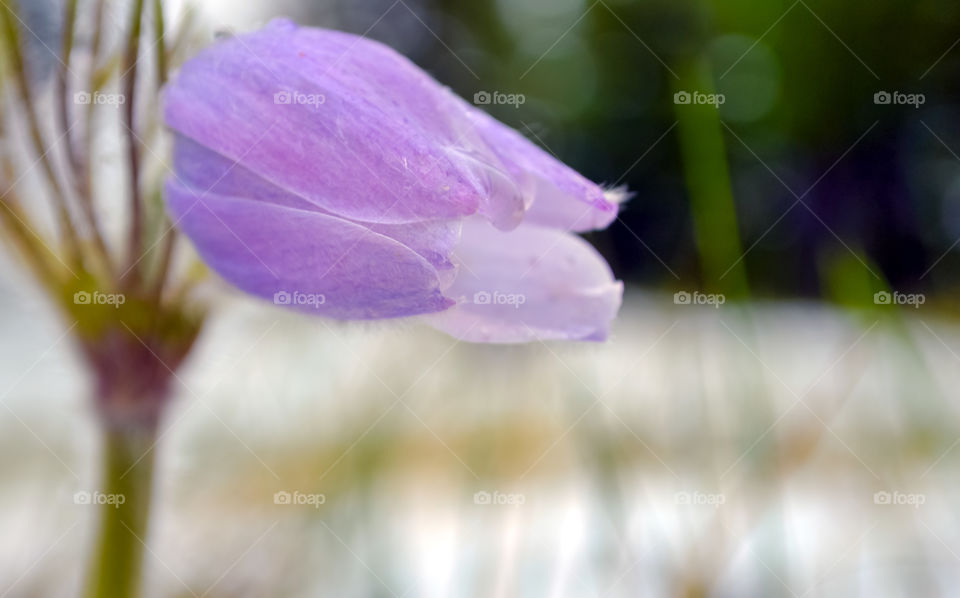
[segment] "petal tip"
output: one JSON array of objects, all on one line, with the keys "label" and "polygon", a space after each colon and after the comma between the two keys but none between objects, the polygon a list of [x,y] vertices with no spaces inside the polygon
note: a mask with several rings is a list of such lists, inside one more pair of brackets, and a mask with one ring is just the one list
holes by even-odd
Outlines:
[{"label": "petal tip", "polygon": [[635,194],[629,190],[626,184],[612,187],[602,186],[602,194],[605,201],[610,205],[612,209],[617,209],[619,205],[623,204],[633,198]]}]

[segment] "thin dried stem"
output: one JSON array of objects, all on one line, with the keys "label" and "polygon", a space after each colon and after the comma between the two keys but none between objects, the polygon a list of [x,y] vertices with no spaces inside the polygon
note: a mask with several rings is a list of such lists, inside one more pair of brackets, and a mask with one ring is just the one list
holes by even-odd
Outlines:
[{"label": "thin dried stem", "polygon": [[68,80],[76,26],[77,0],[66,0],[65,5],[61,57],[58,71],[56,91],[58,109],[57,113],[58,121],[66,149],[68,168],[71,182],[79,201],[80,207],[94,244],[97,254],[108,274],[112,272],[113,268],[109,252],[102,235],[95,211],[88,177],[84,175],[72,134],[73,126],[69,126],[69,99]]},{"label": "thin dried stem", "polygon": [[137,67],[144,0],[135,0],[132,10],[130,30],[124,60],[124,72],[122,76],[125,99],[123,116],[128,140],[128,168],[131,196],[131,214],[129,236],[129,251],[128,258],[130,266],[129,272],[133,275],[133,283],[139,279],[138,263],[143,244],[144,212],[142,194],[140,188],[139,142],[135,132],[135,98]]},{"label": "thin dried stem", "polygon": [[[155,303],[160,303],[171,265],[178,234],[176,228],[170,228],[163,238],[157,274],[152,291],[151,296]],[[159,91],[167,81],[167,49],[164,41],[165,29],[162,7],[162,0],[154,0],[154,25],[157,77],[157,85]]]},{"label": "thin dried stem", "polygon": [[155,43],[157,78],[158,76],[158,89],[163,87],[166,82],[168,73],[167,58],[167,49],[164,41],[165,33],[165,27],[162,4],[162,0],[154,0],[153,6]]},{"label": "thin dried stem", "polygon": [[[87,79],[87,91],[93,93],[99,89],[98,79],[100,55],[102,43],[103,19],[105,0],[96,0],[93,18],[93,35],[90,48],[90,67]],[[89,155],[92,145],[93,117],[95,103],[91,102],[87,107],[86,114],[86,139],[84,144],[85,152],[77,157],[82,164],[85,175],[85,185],[90,189],[92,176],[89,171],[89,160],[84,158]]]},{"label": "thin dried stem", "polygon": [[[76,155],[79,165],[79,170],[82,174],[82,182],[86,195],[92,197],[93,174],[89,157],[93,151],[94,116],[96,103],[90,102],[86,107],[84,118],[85,126],[83,132],[84,138],[81,144],[82,151]],[[103,17],[105,5],[105,0],[96,0],[93,17],[93,34],[90,49],[90,66],[87,81],[86,91],[92,94],[100,89],[98,62],[99,64],[103,35]]]},{"label": "thin dried stem", "polygon": [[51,187],[54,206],[62,236],[69,250],[70,256],[75,264],[81,264],[83,256],[65,195],[48,155],[49,151],[41,130],[23,56],[20,47],[20,34],[15,0],[7,0],[0,9],[3,27],[3,35],[19,95],[26,116],[30,141]]},{"label": "thin dried stem", "polygon": [[61,59],[58,66],[56,92],[57,90],[57,113],[60,129],[63,136],[69,165],[75,178],[78,172],[77,163],[77,153],[73,144],[72,128],[68,126],[69,118],[68,93],[68,86],[69,66],[73,48],[77,9],[77,0],[67,0],[64,4],[64,16],[61,47]]},{"label": "thin dried stem", "polygon": [[[58,273],[45,254],[45,248],[49,247],[46,240],[38,237],[28,215],[21,209],[19,201],[14,194],[12,181],[16,180],[14,167],[10,159],[9,148],[5,146],[1,148],[0,166],[2,170],[0,181],[4,189],[0,199],[0,229],[11,244],[22,254],[37,280],[52,294],[59,290],[60,284]],[[7,139],[4,119],[0,119],[0,139]],[[0,106],[0,112],[4,111],[5,106]]]},{"label": "thin dried stem", "polygon": [[159,304],[162,299],[163,292],[166,285],[172,263],[173,254],[178,236],[176,229],[171,229],[166,234],[162,243],[160,258],[157,275],[151,292],[151,296],[155,303]]},{"label": "thin dried stem", "polygon": [[35,240],[32,226],[16,200],[12,199],[9,190],[0,201],[0,230],[5,231],[4,237],[25,257],[27,263],[37,280],[55,297],[61,285],[61,279],[42,249],[44,242]]}]

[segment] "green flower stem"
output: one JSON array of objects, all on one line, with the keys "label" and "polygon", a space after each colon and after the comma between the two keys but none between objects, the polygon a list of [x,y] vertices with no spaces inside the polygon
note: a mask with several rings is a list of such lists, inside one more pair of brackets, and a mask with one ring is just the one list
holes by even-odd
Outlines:
[{"label": "green flower stem", "polygon": [[[675,109],[686,181],[691,203],[695,238],[699,250],[703,280],[705,288],[726,294],[728,298],[745,297],[748,293],[747,277],[742,258],[743,252],[724,139],[724,127],[717,108],[711,105],[677,104]],[[696,58],[684,62],[678,66],[679,78],[676,91],[713,93],[713,82],[705,62]]]},{"label": "green flower stem", "polygon": [[89,571],[87,598],[134,598],[140,595],[142,563],[146,539],[153,478],[153,446],[156,437],[155,428],[144,429],[107,426],[105,430],[103,482],[101,492],[106,503],[100,506],[100,525]]}]

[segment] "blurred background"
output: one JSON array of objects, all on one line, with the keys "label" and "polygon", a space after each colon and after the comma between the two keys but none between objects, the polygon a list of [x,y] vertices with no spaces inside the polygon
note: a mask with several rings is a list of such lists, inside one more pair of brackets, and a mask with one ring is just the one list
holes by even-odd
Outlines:
[{"label": "blurred background", "polygon": [[[180,379],[178,398],[163,428],[147,567],[150,597],[333,596],[588,596],[952,596],[960,584],[960,479],[958,284],[960,280],[960,5],[945,0],[819,1],[507,0],[468,3],[416,0],[206,2],[167,2],[168,18],[191,22],[181,55],[211,43],[216,33],[250,30],[277,16],[365,35],[393,46],[438,78],[592,179],[635,193],[611,229],[588,236],[627,283],[624,308],[608,344],[463,345],[412,322],[360,325],[301,319],[210,285],[217,311]],[[61,322],[8,252],[0,261],[0,598],[77,595],[96,512],[74,496],[97,488],[97,444],[86,379]],[[37,41],[31,55],[41,74],[58,42],[56,0],[21,2]],[[107,2],[120,28],[127,4]],[[100,158],[107,164],[123,159],[108,148]]]}]

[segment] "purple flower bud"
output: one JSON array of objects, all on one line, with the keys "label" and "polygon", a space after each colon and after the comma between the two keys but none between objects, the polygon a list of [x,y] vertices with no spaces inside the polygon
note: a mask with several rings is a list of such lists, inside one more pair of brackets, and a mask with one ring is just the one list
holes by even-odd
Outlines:
[{"label": "purple flower bud", "polygon": [[398,53],[374,41],[346,33],[299,27],[288,21],[274,21],[265,30],[220,41],[185,64],[166,90],[165,120],[175,134],[175,175],[166,184],[166,201],[173,220],[190,237],[204,261],[228,281],[247,292],[302,311],[340,319],[374,319],[428,314],[429,323],[461,339],[482,342],[520,342],[538,339],[604,339],[621,303],[622,287],[595,249],[571,232],[605,228],[616,218],[620,193],[601,189],[514,131],[456,96]]}]

